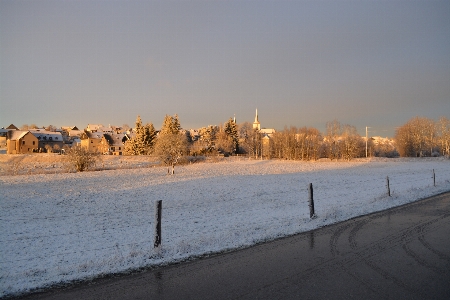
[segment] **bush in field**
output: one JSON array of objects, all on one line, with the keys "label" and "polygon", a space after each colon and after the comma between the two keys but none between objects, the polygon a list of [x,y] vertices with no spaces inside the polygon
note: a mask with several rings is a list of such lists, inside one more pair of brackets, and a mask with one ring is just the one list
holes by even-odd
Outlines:
[{"label": "bush in field", "polygon": [[72,170],[79,172],[85,171],[93,168],[100,160],[100,153],[96,152],[91,152],[84,148],[80,146],[74,146],[66,152],[67,156],[66,161],[67,167]]}]

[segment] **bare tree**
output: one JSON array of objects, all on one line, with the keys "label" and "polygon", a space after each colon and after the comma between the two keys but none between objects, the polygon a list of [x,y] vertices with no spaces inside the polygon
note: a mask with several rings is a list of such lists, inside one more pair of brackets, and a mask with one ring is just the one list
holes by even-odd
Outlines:
[{"label": "bare tree", "polygon": [[361,137],[357,132],[356,127],[349,125],[344,125],[342,128],[341,139],[340,144],[340,151],[342,159],[350,160],[359,156],[360,152],[363,147],[363,141]]},{"label": "bare tree", "polygon": [[401,156],[420,157],[427,155],[427,154],[432,155],[433,149],[437,144],[436,133],[436,127],[433,121],[427,118],[415,117],[410,120],[405,124],[397,129],[395,137],[395,141],[399,152]]},{"label": "bare tree", "polygon": [[327,148],[327,155],[331,160],[340,158],[340,151],[339,142],[340,142],[339,138],[341,134],[341,125],[339,121],[335,120],[334,120],[330,122],[327,122],[326,127],[326,139],[325,137]]},{"label": "bare tree", "polygon": [[445,117],[441,117],[439,120],[438,125],[438,133],[439,131],[438,138],[441,149],[442,156],[443,155],[449,157],[450,155],[450,121],[449,119]]},{"label": "bare tree", "polygon": [[261,138],[260,134],[257,129],[253,128],[252,124],[248,122],[245,122],[239,125],[239,148],[240,146],[239,152],[244,154],[248,154],[249,156],[253,156],[257,157],[257,153],[259,153],[261,148]]}]

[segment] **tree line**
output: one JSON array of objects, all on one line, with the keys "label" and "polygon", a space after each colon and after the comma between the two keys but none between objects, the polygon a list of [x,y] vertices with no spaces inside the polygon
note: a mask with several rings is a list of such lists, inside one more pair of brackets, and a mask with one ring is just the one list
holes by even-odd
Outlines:
[{"label": "tree line", "polygon": [[406,157],[441,156],[450,156],[450,121],[447,117],[442,117],[437,121],[422,117],[416,117],[411,119],[405,124],[398,128],[395,135],[396,146],[400,155]]},{"label": "tree line", "polygon": [[144,125],[138,115],[135,126],[135,136],[125,144],[125,154],[130,155],[152,154],[160,156],[165,163],[175,165],[183,155],[232,155],[239,154],[259,158],[311,161],[326,158],[333,160],[350,160],[355,158],[368,156],[391,157],[401,156],[406,157],[449,155],[450,139],[450,123],[448,118],[443,117],[436,121],[425,118],[415,117],[402,126],[398,128],[393,141],[376,141],[360,136],[355,126],[340,123],[337,119],[326,123],[326,133],[321,133],[318,129],[310,127],[286,127],[281,131],[277,131],[267,135],[253,128],[253,124],[246,122],[239,125],[231,118],[222,125],[202,127],[194,136],[190,131],[182,131],[178,115],[170,116],[166,115],[160,131],[156,132],[152,123]]}]

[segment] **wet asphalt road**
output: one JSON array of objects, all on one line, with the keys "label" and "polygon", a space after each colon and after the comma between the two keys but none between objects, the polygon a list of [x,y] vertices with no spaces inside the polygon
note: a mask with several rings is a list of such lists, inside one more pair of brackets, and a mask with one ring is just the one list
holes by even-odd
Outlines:
[{"label": "wet asphalt road", "polygon": [[190,262],[117,278],[100,279],[90,283],[28,296],[23,299],[450,299],[450,192],[405,206],[358,218],[310,232],[260,245],[247,249]]}]

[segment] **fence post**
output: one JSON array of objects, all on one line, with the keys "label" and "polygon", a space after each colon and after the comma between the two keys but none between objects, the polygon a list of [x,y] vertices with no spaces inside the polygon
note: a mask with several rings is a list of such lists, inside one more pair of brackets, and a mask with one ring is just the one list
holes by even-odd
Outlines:
[{"label": "fence post", "polygon": [[162,200],[158,200],[155,204],[155,231],[154,248],[158,248],[161,244],[161,239],[162,241],[161,234],[161,227],[162,207]]},{"label": "fence post", "polygon": [[313,192],[313,186],[311,182],[309,185],[309,203],[310,217],[311,219],[315,217],[314,207]]},{"label": "fence post", "polygon": [[436,180],[434,179],[436,179],[435,176],[435,171],[433,168],[433,184],[435,188],[436,184]]},{"label": "fence post", "polygon": [[388,196],[390,197],[391,196],[390,189],[389,177],[387,175],[386,181],[387,179],[387,188]]}]

